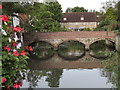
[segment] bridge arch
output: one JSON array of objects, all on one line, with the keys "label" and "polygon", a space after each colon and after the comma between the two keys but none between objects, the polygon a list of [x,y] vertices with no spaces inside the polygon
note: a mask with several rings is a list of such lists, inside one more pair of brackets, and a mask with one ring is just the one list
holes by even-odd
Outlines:
[{"label": "bridge arch", "polygon": [[85,48],[85,44],[77,40],[66,40],[64,41],[60,43],[59,43],[57,47],[58,47],[62,44],[66,42],[70,43],[68,42],[72,41],[77,42],[83,45],[84,45],[84,49]]}]

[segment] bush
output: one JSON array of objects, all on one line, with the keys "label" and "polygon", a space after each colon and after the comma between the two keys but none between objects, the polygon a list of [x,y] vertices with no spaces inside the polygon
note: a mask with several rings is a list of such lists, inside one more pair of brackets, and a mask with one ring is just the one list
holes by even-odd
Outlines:
[{"label": "bush", "polygon": [[2,29],[2,46],[3,44],[2,51],[2,87],[6,87],[8,88],[12,87],[15,88],[19,88],[22,84],[21,80],[24,78],[21,74],[22,73],[24,73],[27,68],[27,63],[26,59],[29,59],[28,55],[27,57],[27,52],[26,52],[22,49],[21,48],[21,47],[18,48],[19,41],[14,39],[14,34],[17,33],[21,32],[22,30],[22,28],[18,27],[14,27],[10,24],[12,23],[7,16],[3,15],[2,16],[1,14],[0,19],[3,20]]}]

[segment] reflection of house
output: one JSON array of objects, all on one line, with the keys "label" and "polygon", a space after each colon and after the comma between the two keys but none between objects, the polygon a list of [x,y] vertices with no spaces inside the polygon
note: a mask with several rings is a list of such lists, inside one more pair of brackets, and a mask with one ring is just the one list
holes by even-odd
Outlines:
[{"label": "reflection of house", "polygon": [[91,28],[96,28],[98,23],[98,18],[96,14],[92,12],[73,12],[71,13],[64,13],[62,17],[61,24],[62,27],[64,27],[64,26],[69,29],[79,29],[88,28],[93,29]]}]

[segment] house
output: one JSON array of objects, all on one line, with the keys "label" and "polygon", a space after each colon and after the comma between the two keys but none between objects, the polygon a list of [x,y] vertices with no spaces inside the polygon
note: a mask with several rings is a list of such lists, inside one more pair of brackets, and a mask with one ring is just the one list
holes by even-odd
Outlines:
[{"label": "house", "polygon": [[61,21],[61,25],[62,27],[66,27],[68,29],[75,29],[76,30],[77,29],[78,30],[86,28],[92,29],[97,27],[98,23],[99,19],[98,21],[98,15],[97,17],[96,13],[92,12],[73,12],[69,13],[64,13],[62,16]]}]

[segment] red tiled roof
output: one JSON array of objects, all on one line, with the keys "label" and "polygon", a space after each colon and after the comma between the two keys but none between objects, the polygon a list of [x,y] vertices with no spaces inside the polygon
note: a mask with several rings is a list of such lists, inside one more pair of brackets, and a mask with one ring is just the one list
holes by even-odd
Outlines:
[{"label": "red tiled roof", "polygon": [[[71,13],[65,13],[62,15],[61,22],[65,23],[66,22],[97,22],[98,20],[97,15],[95,13],[91,12],[73,12]],[[84,20],[81,20],[81,17],[84,17]],[[67,20],[64,20],[64,18],[67,18]]]}]

